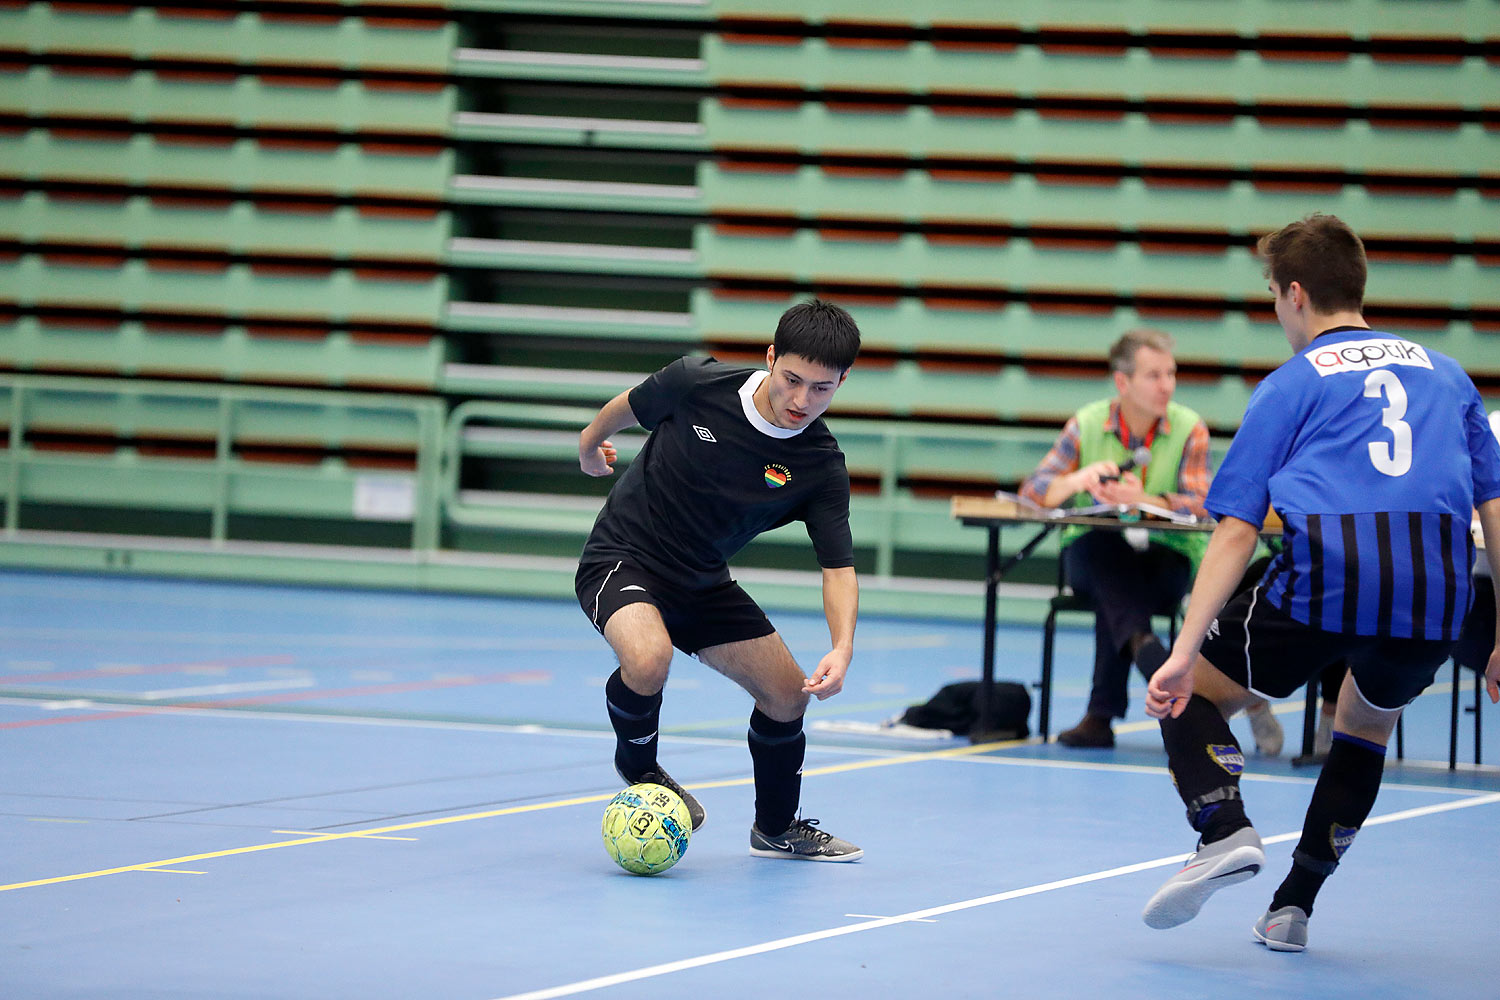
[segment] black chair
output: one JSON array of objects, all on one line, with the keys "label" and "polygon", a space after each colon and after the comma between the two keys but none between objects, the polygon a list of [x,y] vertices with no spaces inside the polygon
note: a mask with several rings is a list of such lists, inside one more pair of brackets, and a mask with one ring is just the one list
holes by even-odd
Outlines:
[{"label": "black chair", "polygon": [[[1454,658],[1452,664],[1450,742],[1449,765],[1451,770],[1456,770],[1460,706],[1461,674],[1461,665],[1458,659]],[[1478,766],[1482,761],[1482,714],[1483,668],[1474,670],[1473,706],[1464,707],[1464,711],[1473,713],[1474,743],[1474,763]]]},{"label": "black chair", "polygon": [[1460,716],[1461,668],[1470,669],[1474,675],[1474,689],[1473,704],[1463,709],[1474,714],[1474,761],[1475,765],[1482,763],[1482,718],[1481,713],[1484,672],[1493,646],[1495,631],[1493,583],[1487,575],[1476,575],[1474,600],[1453,651],[1452,670],[1449,769],[1456,769],[1458,736]]},{"label": "black chair", "polygon": [[[1058,613],[1072,611],[1093,613],[1096,609],[1092,601],[1083,595],[1074,591],[1066,584],[1063,555],[1060,551],[1057,562],[1057,593],[1051,598],[1044,624],[1042,658],[1039,682],[1035,686],[1038,690],[1038,732],[1043,742],[1048,740],[1050,732],[1050,712],[1056,622]],[[1155,610],[1153,616],[1167,618],[1169,622],[1169,648],[1175,640],[1181,613],[1181,601],[1177,600],[1169,606]]]}]

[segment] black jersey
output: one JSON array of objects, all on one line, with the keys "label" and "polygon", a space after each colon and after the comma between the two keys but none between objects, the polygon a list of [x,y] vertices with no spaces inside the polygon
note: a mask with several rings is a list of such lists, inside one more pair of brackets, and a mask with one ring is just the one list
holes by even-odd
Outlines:
[{"label": "black jersey", "polygon": [[583,562],[624,559],[685,588],[707,587],[730,579],[726,562],[760,533],[794,521],[804,521],[819,563],[824,569],[853,566],[853,547],[849,524],[849,481],[844,456],[821,417],[802,429],[780,429],[758,413],[751,395],[769,373],[720,363],[710,358],[683,358],[659,370],[630,392],[629,403],[638,422],[651,432],[643,450],[611,490],[582,553]]}]

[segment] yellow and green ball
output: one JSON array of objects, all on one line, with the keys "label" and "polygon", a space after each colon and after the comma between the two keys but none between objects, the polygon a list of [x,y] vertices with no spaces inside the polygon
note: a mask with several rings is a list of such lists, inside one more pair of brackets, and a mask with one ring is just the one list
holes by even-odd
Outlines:
[{"label": "yellow and green ball", "polygon": [[679,861],[687,849],[691,833],[691,820],[687,806],[679,795],[662,785],[644,783],[630,786],[616,795],[604,810],[602,833],[607,854],[621,867],[632,874],[653,875],[667,870]]}]

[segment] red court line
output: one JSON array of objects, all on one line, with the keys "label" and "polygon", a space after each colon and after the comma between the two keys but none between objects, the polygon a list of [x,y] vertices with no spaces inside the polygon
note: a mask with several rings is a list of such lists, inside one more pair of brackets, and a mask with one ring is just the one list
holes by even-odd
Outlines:
[{"label": "red court line", "polygon": [[18,729],[39,726],[94,721],[158,714],[175,710],[229,708],[330,698],[351,697],[374,694],[402,693],[499,683],[521,683],[551,678],[550,672],[542,670],[524,670],[469,677],[393,683],[336,689],[314,689],[243,698],[198,702],[182,702],[136,709],[102,712],[0,723],[0,730]]},{"label": "red court line", "polygon": [[0,730],[7,730],[79,722],[97,721],[152,714],[160,709],[147,709],[145,710],[131,710],[93,713],[69,716],[59,716],[37,719],[0,723]]}]

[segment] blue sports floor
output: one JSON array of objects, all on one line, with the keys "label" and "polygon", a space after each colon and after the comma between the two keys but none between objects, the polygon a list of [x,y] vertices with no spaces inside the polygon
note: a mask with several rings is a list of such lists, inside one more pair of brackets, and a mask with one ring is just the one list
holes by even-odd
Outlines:
[{"label": "blue sports floor", "polygon": [[[1173,931],[1151,931],[1138,919],[1142,904],[1194,845],[1138,694],[1115,751],[1074,751],[1033,742],[977,748],[962,740],[906,740],[827,728],[882,721],[950,681],[978,674],[978,626],[865,618],[846,692],[812,708],[803,813],[866,849],[861,863],[818,866],[748,857],[751,804],[745,694],[690,658],[676,663],[664,706],[663,762],[704,801],[709,818],[678,867],[654,879],[625,875],[603,853],[598,817],[616,787],[601,689],[613,666],[607,648],[571,603],[36,574],[0,574],[0,998],[282,998],[753,997],[1227,997],[1492,998],[1500,994],[1490,967],[1500,875],[1500,767],[1446,769],[1449,698],[1442,683],[1407,713],[1407,762],[1391,761],[1376,811],[1319,901],[1306,954],[1270,954],[1249,933],[1286,868],[1315,774],[1253,756],[1243,786],[1250,814],[1268,843],[1270,871],[1214,897],[1197,920]],[[1056,729],[1075,721],[1086,693],[1091,634],[1080,629],[1060,636]],[[1036,673],[1040,629],[1002,629],[999,675],[1029,680]],[[773,615],[804,666],[826,651],[820,617]],[[1500,742],[1500,712],[1485,705],[1490,747]],[[1281,715],[1294,744],[1300,704]],[[1471,718],[1459,751],[1472,760]]]}]

